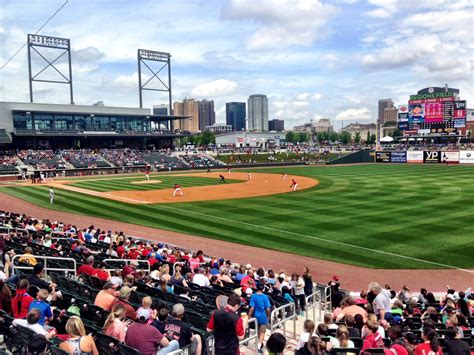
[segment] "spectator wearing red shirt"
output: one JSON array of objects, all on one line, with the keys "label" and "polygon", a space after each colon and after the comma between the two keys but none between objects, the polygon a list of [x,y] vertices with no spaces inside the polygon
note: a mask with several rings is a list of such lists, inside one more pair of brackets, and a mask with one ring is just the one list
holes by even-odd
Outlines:
[{"label": "spectator wearing red shirt", "polygon": [[123,258],[123,257],[125,253],[125,249],[124,242],[122,241],[120,241],[116,251],[119,258]]},{"label": "spectator wearing red shirt", "polygon": [[364,339],[363,344],[362,351],[369,348],[382,348],[384,347],[384,343],[383,338],[378,331],[379,327],[378,323],[375,323],[371,321],[368,321],[366,326],[370,331],[370,332]]},{"label": "spectator wearing red shirt", "polygon": [[425,327],[423,330],[422,338],[425,342],[416,346],[415,350],[414,355],[443,355],[443,351],[440,346],[437,337],[436,331],[431,328]]},{"label": "spectator wearing red shirt", "polygon": [[34,298],[27,293],[27,290],[29,286],[29,283],[27,279],[21,279],[17,285],[16,294],[13,298],[11,302],[11,306],[13,315],[13,317],[17,319],[22,318],[26,318],[28,313],[29,307]]},{"label": "spectator wearing red shirt", "polygon": [[128,253],[128,258],[133,260],[137,260],[141,253],[137,248],[137,247],[133,246]]},{"label": "spectator wearing red shirt", "polygon": [[94,275],[100,279],[100,280],[105,281],[109,281],[111,278],[110,272],[106,270],[106,264],[102,262],[100,264],[98,269],[96,269],[96,275]]},{"label": "spectator wearing red shirt", "polygon": [[227,301],[227,305],[223,310],[221,309],[216,310],[212,314],[207,326],[207,332],[215,331],[214,335],[215,337],[215,354],[220,355],[239,354],[239,340],[243,339],[245,335],[246,321],[236,313],[240,307],[240,297],[235,293],[230,295]]},{"label": "spectator wearing red shirt", "polygon": [[127,275],[132,274],[134,273],[138,265],[138,261],[136,260],[131,260],[129,264],[124,267],[121,274],[122,278],[125,278]]},{"label": "spectator wearing red shirt", "polygon": [[84,274],[91,276],[95,276],[97,273],[97,268],[96,270],[93,266],[94,262],[94,258],[93,256],[89,256],[86,260],[86,264],[84,264],[77,270],[77,274],[78,276]]}]

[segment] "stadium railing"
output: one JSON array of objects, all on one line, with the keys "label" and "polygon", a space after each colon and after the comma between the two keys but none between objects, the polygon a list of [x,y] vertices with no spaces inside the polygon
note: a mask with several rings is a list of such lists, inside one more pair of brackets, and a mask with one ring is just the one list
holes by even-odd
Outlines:
[{"label": "stadium railing", "polygon": [[[316,323],[321,321],[322,319],[322,312],[321,291],[317,290],[310,295],[306,297],[306,318],[311,320]],[[318,318],[316,318],[316,312],[318,312]]]},{"label": "stadium railing", "polygon": [[328,285],[317,283],[316,286],[317,290],[320,291],[321,295],[321,299],[322,305],[325,309],[330,310],[331,308],[332,301],[331,292],[331,287]]},{"label": "stadium railing", "polygon": [[[253,350],[254,350],[256,354],[258,351],[258,347],[259,343],[258,338],[258,326],[256,318],[251,318],[248,320],[247,327],[247,334],[245,338],[239,342],[240,346],[245,346],[249,348],[250,350],[249,343],[250,345],[253,341]],[[253,327],[249,326],[253,323]]]},{"label": "stadium railing", "polygon": [[[12,274],[16,274],[16,270],[33,270],[33,266],[26,266],[16,265],[15,261],[23,257],[43,260],[44,270],[47,276],[49,271],[58,272],[63,272],[66,276],[71,275],[76,275],[77,264],[75,259],[71,258],[52,256],[46,256],[26,254],[16,255],[12,258]],[[59,261],[63,261],[72,262],[73,267],[64,266],[60,268],[54,267],[48,267],[48,260],[56,262]]]},{"label": "stadium railing", "polygon": [[291,302],[274,309],[271,313],[270,320],[270,333],[273,334],[278,328],[282,327],[283,331],[283,334],[286,338],[286,325],[287,321],[292,321],[293,325],[293,337],[295,338],[297,337],[296,328],[296,319],[297,321],[296,307],[295,303]]},{"label": "stadium railing", "polygon": [[[132,261],[136,261],[140,264],[144,264],[145,266],[146,267],[139,269],[141,270],[145,270],[149,273],[148,274],[150,273],[150,265],[148,261],[149,260],[143,260],[123,259],[115,259],[110,258],[112,259],[107,259],[101,260],[105,263],[110,265],[110,263],[117,263],[117,262],[121,263],[125,263],[125,265],[129,264]],[[112,271],[118,268],[122,268],[122,266],[120,265],[115,268],[106,268],[107,271]]]}]

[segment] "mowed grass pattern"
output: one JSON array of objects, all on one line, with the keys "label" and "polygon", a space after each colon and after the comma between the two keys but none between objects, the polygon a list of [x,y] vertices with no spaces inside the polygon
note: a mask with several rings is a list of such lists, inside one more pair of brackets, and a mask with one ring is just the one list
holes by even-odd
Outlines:
[{"label": "mowed grass pattern", "polygon": [[[215,185],[220,183],[218,178],[192,176],[181,175],[179,176],[167,175],[151,176],[149,181],[162,181],[155,184],[140,184],[132,183],[146,180],[143,174],[142,176],[126,177],[119,178],[117,177],[94,179],[95,178],[85,179],[79,182],[76,182],[69,185],[100,192],[127,190],[136,191],[142,191],[164,189],[172,188],[176,182],[184,188],[189,187]],[[226,183],[240,183],[244,180],[226,179]]]},{"label": "mowed grass pattern", "polygon": [[[290,175],[302,175],[317,178],[321,183],[316,187],[308,190],[257,198],[160,205],[131,205],[61,190],[56,191],[57,196],[54,209],[89,215],[160,228],[276,250],[280,250],[307,256],[374,268],[442,268],[442,266],[405,258],[415,258],[461,268],[474,268],[473,218],[474,214],[474,167],[467,166],[391,165],[371,165],[309,167],[289,168],[284,170]],[[47,187],[7,187],[3,191],[49,209]],[[262,170],[279,174],[284,169]]]}]

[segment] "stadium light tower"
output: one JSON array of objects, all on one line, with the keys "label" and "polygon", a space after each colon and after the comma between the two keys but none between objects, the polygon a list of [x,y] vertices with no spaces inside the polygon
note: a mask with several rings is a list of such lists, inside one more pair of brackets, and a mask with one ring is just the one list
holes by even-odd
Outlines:
[{"label": "stadium light tower", "polygon": [[[74,105],[73,94],[72,71],[70,39],[32,34],[28,34],[27,37],[28,61],[29,79],[30,102],[33,103],[33,82],[42,82],[60,84],[68,84],[70,93],[70,103]],[[44,65],[40,70],[33,75],[32,60],[32,50],[38,56],[43,59]],[[56,71],[60,76],[59,80],[52,80],[41,75],[50,67]],[[62,58],[67,53],[68,65],[68,71],[63,73],[56,62]],[[49,49],[58,54],[53,60],[46,59],[46,48]]]},{"label": "stadium light tower", "polygon": [[[142,95],[144,90],[153,91],[160,91],[168,93],[169,105],[169,115],[172,115],[172,101],[171,78],[171,69],[170,64],[171,54],[169,53],[142,49],[138,49],[137,52],[138,72],[139,88],[139,107],[143,108],[143,97]],[[152,74],[144,83],[142,77],[142,65]],[[164,64],[157,70],[155,70],[150,67],[149,62],[158,62]],[[153,78],[157,78],[160,83],[158,87],[153,87],[149,85]],[[160,78],[160,75],[165,68],[167,68],[167,72],[168,80]]]}]

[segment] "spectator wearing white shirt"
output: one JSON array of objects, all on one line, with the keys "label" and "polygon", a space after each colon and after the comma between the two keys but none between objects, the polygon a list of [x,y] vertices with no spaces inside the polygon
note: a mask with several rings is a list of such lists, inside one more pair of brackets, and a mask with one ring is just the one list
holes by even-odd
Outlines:
[{"label": "spectator wearing white shirt", "polygon": [[204,275],[205,270],[203,269],[205,268],[198,268],[198,273],[194,275],[193,280],[192,278],[192,283],[194,283],[202,287],[208,287],[210,286],[210,282],[207,276]]}]

